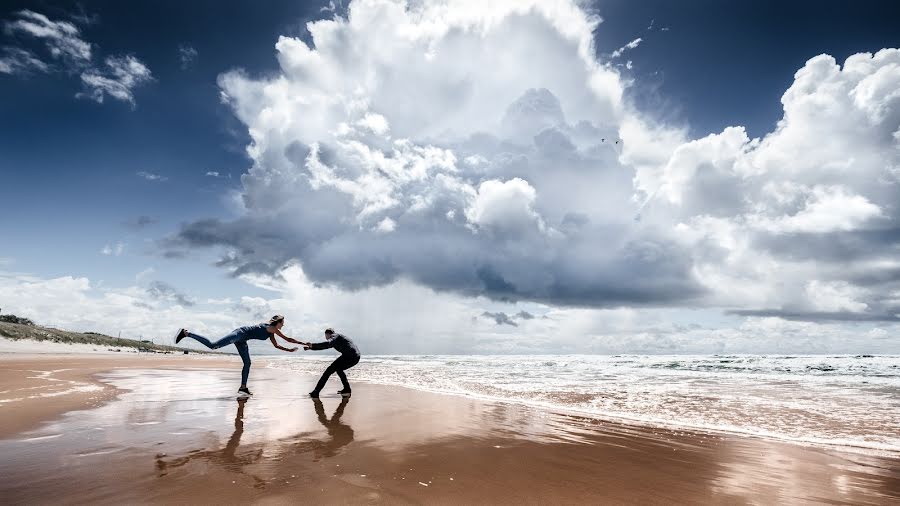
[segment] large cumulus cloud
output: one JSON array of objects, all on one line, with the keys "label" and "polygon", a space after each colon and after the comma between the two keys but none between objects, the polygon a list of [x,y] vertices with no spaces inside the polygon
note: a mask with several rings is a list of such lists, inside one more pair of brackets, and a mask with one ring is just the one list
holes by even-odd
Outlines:
[{"label": "large cumulus cloud", "polygon": [[695,271],[719,304],[739,306],[738,314],[821,320],[897,320],[900,313],[900,284],[898,254],[900,242],[900,94],[900,50],[885,49],[873,54],[854,54],[841,65],[828,55],[816,56],[797,72],[793,83],[783,96],[784,115],[773,132],[760,139],[749,139],[742,127],[731,127],[718,134],[681,144],[664,165],[637,172],[636,186],[649,200],[643,215],[663,226],[673,223],[683,245],[691,250]]},{"label": "large cumulus cloud", "polygon": [[282,37],[276,45],[282,71],[273,77],[253,78],[236,71],[221,76],[222,96],[248,128],[252,141],[247,151],[255,163],[242,180],[245,215],[234,221],[205,220],[186,225],[171,246],[226,246],[221,263],[238,273],[274,273],[298,261],[310,280],[355,289],[407,279],[436,289],[506,300],[528,299],[575,305],[642,304],[688,298],[703,292],[692,276],[688,255],[670,238],[634,227],[633,173],[619,163],[619,126],[625,116],[637,121],[623,103],[624,84],[618,73],[593,59],[592,31],[598,22],[569,2],[455,3],[417,6],[369,0],[351,3],[347,17],[308,24],[311,42]]},{"label": "large cumulus cloud", "polygon": [[249,131],[252,166],[242,178],[242,216],[230,221],[211,219],[188,223],[167,243],[171,251],[212,246],[224,249],[219,264],[237,274],[278,274],[298,264],[311,282],[352,289],[384,285],[403,279],[438,290],[505,300],[534,300],[552,304],[595,307],[652,304],[715,306],[742,312],[806,319],[894,319],[898,311],[897,210],[900,133],[900,74],[897,49],[852,56],[842,67],[826,55],[810,59],[783,96],[784,116],[772,134],[751,140],[740,125],[701,139],[688,139],[684,130],[654,123],[651,113],[636,111],[625,99],[628,81],[594,55],[592,31],[603,26],[571,1],[415,3],[362,0],[351,3],[346,16],[309,23],[309,40],[281,37],[275,45],[281,69],[273,75],[257,78],[235,70],[219,77],[222,96]]}]

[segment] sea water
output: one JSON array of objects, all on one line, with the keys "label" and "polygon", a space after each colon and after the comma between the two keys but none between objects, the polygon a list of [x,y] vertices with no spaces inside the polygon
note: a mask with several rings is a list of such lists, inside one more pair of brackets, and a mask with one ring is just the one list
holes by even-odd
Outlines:
[{"label": "sea water", "polygon": [[[349,372],[350,379],[506,402],[514,402],[642,425],[743,434],[810,444],[835,446],[900,455],[900,356],[844,355],[835,356],[729,355],[684,356],[594,355],[463,356],[401,355],[393,356],[367,356]],[[334,357],[281,357],[272,359],[269,366],[318,375]]]}]

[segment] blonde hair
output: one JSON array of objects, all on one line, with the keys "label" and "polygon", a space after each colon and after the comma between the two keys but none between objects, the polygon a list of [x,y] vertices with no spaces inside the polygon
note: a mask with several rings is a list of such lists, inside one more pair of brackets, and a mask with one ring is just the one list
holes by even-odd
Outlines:
[{"label": "blonde hair", "polygon": [[285,317],[282,315],[275,315],[269,320],[269,324],[272,325],[277,325],[279,321],[283,321]]}]

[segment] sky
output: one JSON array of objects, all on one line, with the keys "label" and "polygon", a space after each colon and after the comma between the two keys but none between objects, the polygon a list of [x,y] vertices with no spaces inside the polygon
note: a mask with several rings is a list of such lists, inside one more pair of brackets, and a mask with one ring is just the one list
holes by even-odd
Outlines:
[{"label": "sky", "polygon": [[[900,9],[891,1],[718,2],[522,0],[507,2],[358,0],[350,2],[127,2],[7,1],[0,11],[0,309],[49,326],[168,342],[181,326],[210,337],[284,313],[287,334],[311,341],[328,325],[354,338],[365,353],[651,353],[900,353],[900,37],[893,23]],[[275,350],[256,342],[255,353]]]}]

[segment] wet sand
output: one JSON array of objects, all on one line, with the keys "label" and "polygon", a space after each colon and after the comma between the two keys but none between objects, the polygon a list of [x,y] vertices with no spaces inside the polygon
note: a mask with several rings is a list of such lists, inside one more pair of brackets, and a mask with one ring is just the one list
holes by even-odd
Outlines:
[{"label": "wet sand", "polygon": [[[895,504],[900,500],[900,460],[894,457],[863,455],[748,438],[639,428],[525,407],[374,385],[354,384],[354,397],[345,400],[333,393],[317,402],[304,397],[316,378],[261,367],[263,360],[255,361],[250,384],[256,395],[242,402],[233,395],[239,373],[238,363],[167,363],[107,358],[33,360],[25,364],[30,370],[89,369],[105,387],[87,395],[110,391],[103,404],[86,404],[24,432],[5,428],[0,441],[0,495],[6,504],[87,503],[192,503],[458,504],[511,503],[537,504],[806,503]],[[28,381],[7,372],[16,361],[0,360],[0,392],[24,388]],[[3,404],[4,418],[20,416],[25,400]],[[335,379],[327,391],[338,390]]]},{"label": "wet sand", "polygon": [[0,438],[7,438],[16,433],[36,426],[42,422],[53,419],[71,410],[96,407],[114,398],[118,391],[112,384],[101,382],[95,374],[119,369],[152,368],[229,368],[241,363],[238,358],[228,356],[133,354],[120,356],[101,354],[61,354],[57,355],[37,354],[0,354],[0,408],[8,411],[0,419]]}]

